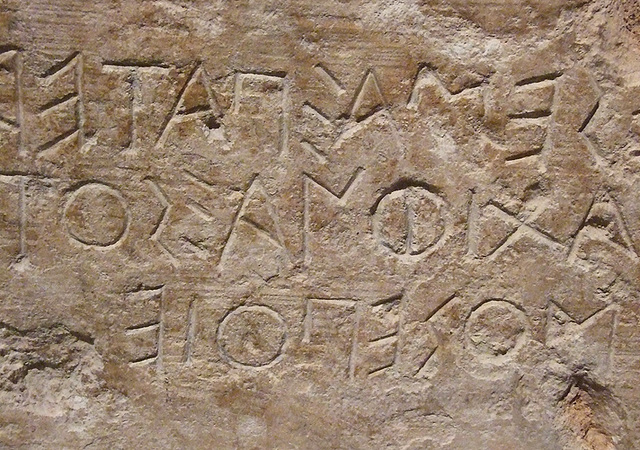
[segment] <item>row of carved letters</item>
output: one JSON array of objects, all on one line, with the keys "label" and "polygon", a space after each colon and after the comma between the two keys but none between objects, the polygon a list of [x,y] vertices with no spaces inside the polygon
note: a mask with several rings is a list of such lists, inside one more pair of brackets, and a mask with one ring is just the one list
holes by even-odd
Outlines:
[{"label": "row of carved letters", "polygon": [[[471,255],[493,259],[521,239],[527,237],[554,250],[565,252],[570,263],[578,263],[581,244],[591,239],[604,243],[610,250],[634,263],[639,259],[619,207],[607,193],[596,198],[586,216],[582,227],[567,247],[536,227],[534,221],[547,205],[543,203],[538,205],[533,213],[524,219],[511,213],[494,202],[479,208],[472,203],[468,220],[468,250]],[[386,194],[375,202],[375,210],[370,218],[372,231],[381,247],[395,257],[417,260],[430,254],[447,240],[447,204],[441,197],[420,185],[399,188]],[[114,250],[125,240],[132,217],[125,198],[117,189],[101,183],[91,182],[82,184],[69,194],[63,212],[63,222],[71,239],[86,248],[97,247]],[[246,192],[228,232],[220,258],[221,263],[227,255],[229,242],[238,232],[238,226],[243,222],[247,206],[257,199],[265,201],[270,223],[255,223],[255,219],[248,218],[245,223],[262,232],[260,236],[282,249],[286,250],[280,224],[280,218],[270,202],[270,197],[256,179]],[[170,225],[173,204],[159,184],[147,179],[148,187],[162,205],[156,224],[147,238],[166,254],[170,262],[177,266],[180,259],[169,247],[163,234]],[[0,177],[0,183],[18,180],[20,220],[20,259],[26,255],[25,233],[27,212],[26,184],[27,176]],[[491,245],[480,247],[478,242],[485,232],[492,233],[492,224],[498,222],[505,231]],[[354,180],[349,183],[341,196],[334,194],[308,177],[306,194],[312,185],[330,193],[332,198],[343,201],[348,199]],[[310,232],[308,222],[310,212],[309,199],[305,198],[306,203],[304,225],[305,252]],[[398,224],[404,224],[404,230],[387,230]],[[92,214],[99,219],[94,222],[86,221]],[[85,217],[84,221],[76,223],[76,217]],[[390,218],[391,226],[384,218]],[[95,210],[96,205],[104,209]]]},{"label": "row of carved letters", "polygon": [[[39,154],[52,150],[61,144],[75,139],[79,149],[87,142],[84,129],[86,118],[83,78],[83,54],[76,52],[60,63],[54,65],[39,77],[46,88],[66,83],[70,86],[58,86],[59,95],[38,107],[38,116],[43,117],[67,107],[69,118],[74,126],[38,144],[37,149]],[[170,130],[179,122],[209,114],[220,116],[222,112],[204,69],[201,65],[196,65],[188,76],[153,145],[158,147],[164,143]],[[139,115],[143,107],[143,75],[147,73],[169,72],[171,66],[163,64],[149,65],[135,65],[131,63],[105,62],[102,67],[103,73],[128,74],[129,105],[131,128],[130,133],[129,150],[134,150],[140,143],[138,138],[140,122]],[[24,124],[24,94],[21,82],[23,67],[21,54],[14,49],[0,54],[0,68],[14,75],[15,104],[13,108],[7,107],[5,115],[0,115],[0,129],[17,131],[21,135],[18,143],[21,153],[25,153]],[[379,110],[386,104],[380,84],[373,70],[369,70],[365,74],[350,103],[350,109],[345,115],[358,122]],[[558,75],[540,80],[536,78],[526,83],[536,87],[533,91],[545,100],[533,99],[531,105],[519,98],[517,89],[514,100],[519,106],[508,115],[510,119],[529,120],[551,115],[554,90],[548,99],[548,83],[553,82]],[[237,113],[245,85],[253,83],[274,84],[282,95],[281,114],[288,115],[289,89],[287,77],[279,72],[274,75],[238,72],[235,79],[232,112]],[[316,64],[314,74],[336,96],[343,96],[346,92],[340,80],[321,64]],[[417,76],[407,107],[415,109],[420,101],[419,91],[430,75],[425,75],[423,69]],[[309,102],[305,102],[302,109],[325,125],[332,123],[328,114]],[[302,147],[310,151],[321,160],[325,160],[325,149],[319,148],[317,142],[306,138],[301,141]],[[198,105],[187,105],[185,101],[188,92],[197,88],[204,97]],[[282,149],[286,148],[288,137],[287,117],[282,122]],[[517,87],[521,89],[525,84],[521,83]],[[7,83],[7,76],[2,80]]]},{"label": "row of carved letters", "polygon": [[[398,364],[401,353],[399,348],[404,300],[400,295],[372,303],[365,303],[349,299],[311,298],[304,300],[305,308],[301,334],[295,343],[287,320],[274,308],[261,304],[238,306],[227,311],[219,321],[215,341],[221,361],[237,368],[250,370],[270,368],[279,363],[285,356],[287,350],[295,346],[318,346],[329,352],[326,356],[333,357],[342,352],[344,360],[334,362],[345,365],[340,369],[350,377],[373,377],[391,370]],[[162,371],[163,365],[163,343],[166,338],[164,328],[164,287],[159,287],[124,294],[129,302],[144,302],[154,298],[155,320],[138,325],[134,324],[124,329],[124,336],[139,339],[141,334],[146,334],[151,338],[146,341],[146,347],[137,347],[129,356],[130,365],[137,367],[153,364]],[[183,354],[180,361],[184,364],[193,364],[197,337],[196,311],[198,307],[194,300],[189,307]],[[419,375],[437,348],[419,348],[420,355],[411,355],[414,364],[405,364],[405,370],[413,376]],[[335,313],[346,315],[340,321],[348,324],[336,334],[335,329],[323,337],[323,319],[333,323]],[[453,295],[433,305],[433,309],[429,314],[429,321],[457,296]],[[483,303],[490,304],[498,303],[513,310],[513,305],[501,300],[492,299]],[[210,344],[202,343],[208,348]]]},{"label": "row of carved letters", "polygon": [[[76,126],[40,146],[41,151],[48,150],[73,137],[81,147],[84,141],[83,70],[83,55],[75,52],[65,60],[54,65],[41,76],[46,87],[68,80],[70,75],[73,81],[71,91],[41,107],[40,114],[45,114],[71,102],[76,104],[72,111]],[[193,69],[183,87],[169,117],[165,121],[156,143],[161,146],[172,125],[190,116],[200,117],[203,112],[219,114],[219,109],[202,66],[197,64]],[[381,244],[395,254],[411,257],[429,254],[442,241],[444,225],[438,220],[427,225],[433,232],[418,236],[411,229],[405,233],[412,241],[393,241],[384,230],[384,224],[374,218],[374,229]],[[14,72],[16,109],[0,118],[0,125],[6,130],[19,130],[22,137],[23,99],[21,80],[23,66],[21,53],[15,49],[0,54],[0,65],[7,73]],[[483,211],[499,216],[498,220],[516,227],[499,246],[489,250],[488,255],[493,257],[521,237],[529,235],[553,247],[559,246],[551,237],[536,229],[530,217],[524,221],[500,209],[500,205],[489,205]],[[136,113],[138,109],[133,103],[141,101],[141,74],[147,72],[168,71],[168,65],[134,65],[129,63],[107,62],[103,64],[103,72],[128,74],[131,92],[131,108],[132,134],[136,134]],[[368,112],[375,111],[385,102],[374,71],[368,71],[354,97],[350,114],[356,120],[361,120]],[[286,111],[288,89],[285,75],[280,73],[273,75],[246,73],[237,73],[236,77],[233,110],[237,110],[246,81],[272,84],[283,93],[282,112]],[[124,200],[117,190],[103,187],[106,193],[120,202],[125,213],[119,231],[112,236],[85,238],[81,233],[69,231],[74,239],[89,246],[109,247],[118,243],[126,234],[129,219]],[[147,180],[150,187],[164,207],[160,220],[151,237],[175,264],[178,259],[163,242],[162,236],[173,206],[162,187],[154,181]],[[427,200],[441,217],[444,203],[435,195],[429,192],[411,192],[399,193],[406,212],[416,201],[416,196]],[[619,213],[616,218],[623,237],[616,242],[609,240],[611,244],[635,261],[638,257]],[[339,95],[345,94],[343,84],[325,67],[319,64],[315,66],[316,77]],[[205,104],[189,109],[184,103],[188,90],[199,83],[206,94]],[[540,85],[538,89],[548,97],[550,85],[560,74],[554,72],[553,76],[537,77],[517,83],[518,87]],[[509,116],[518,120],[551,115],[552,95],[540,104],[542,109],[522,114],[514,112]],[[340,194],[336,195],[317,181],[309,177],[305,180],[307,186],[316,185],[327,191],[340,200],[346,197],[360,173],[359,168]],[[418,88],[427,81],[423,78],[418,77],[408,105],[413,108],[419,100]],[[280,229],[273,229],[269,234],[274,242],[284,248]],[[259,191],[265,195],[256,181],[245,193],[245,204],[251,199],[252,192]],[[316,155],[323,155],[310,141],[303,140],[303,148],[312,149]],[[304,108],[317,112],[316,116],[327,119],[325,114],[307,102]],[[575,244],[568,251],[570,259],[576,260]],[[469,240],[472,253],[479,254],[473,242]],[[383,198],[379,206],[394,205],[393,201],[385,202]],[[133,135],[129,145],[135,145],[136,139]],[[286,147],[287,138],[283,138],[281,144]],[[100,183],[95,183],[93,188],[100,189]],[[305,232],[309,231],[305,217]],[[283,125],[282,134],[288,132]],[[90,185],[80,189],[90,189]]]},{"label": "row of carved letters", "polygon": [[[232,307],[217,319],[217,331],[214,336],[198,337],[207,323],[197,324],[197,309],[212,307],[194,298],[189,306],[183,350],[179,363],[188,365],[213,360],[243,370],[257,370],[270,368],[280,363],[286,356],[312,354],[330,359],[334,369],[352,378],[369,378],[391,373],[420,378],[429,374],[435,367],[434,357],[443,342],[432,326],[406,327],[407,300],[402,294],[374,302],[337,298],[303,298],[304,312],[300,329],[291,330],[292,318],[286,319],[278,310],[283,308],[260,303]],[[470,307],[460,326],[463,333],[464,347],[467,351],[496,366],[513,357],[531,337],[534,326],[524,309],[512,301],[500,298],[487,298]],[[129,362],[134,367],[154,365],[159,370],[163,370],[163,342],[167,339],[164,328],[164,286],[125,294],[129,301],[139,301],[155,297],[156,320],[124,329],[125,337],[139,338],[141,333],[149,335],[145,346],[136,348],[135,355],[130,355]],[[421,312],[421,325],[430,324],[460,298],[456,293],[436,301],[429,301]],[[579,327],[573,332],[583,332],[593,325],[593,321],[610,312],[616,313],[617,309],[611,305],[602,307],[583,320],[575,320],[558,304],[552,301],[546,306],[566,316]],[[285,308],[289,311],[296,310],[300,302],[287,298]],[[217,348],[218,358],[209,353]]]},{"label": "row of carved letters", "polygon": [[[535,220],[547,206],[543,201],[528,217],[522,218],[507,211],[498,204],[492,203],[477,208],[472,198],[467,230],[469,255],[494,259],[522,238],[529,238],[554,250],[565,252],[570,263],[579,262],[580,247],[585,242],[594,239],[608,246],[610,250],[634,263],[639,259],[633,242],[617,203],[606,193],[596,197],[574,239],[566,246],[536,227]],[[422,186],[416,185],[393,190],[376,201],[371,221],[372,231],[381,247],[395,257],[417,260],[430,254],[447,240],[447,204],[441,197]],[[86,248],[97,247],[108,249],[116,249],[127,236],[132,214],[123,195],[115,188],[98,182],[82,183],[69,194],[63,212],[63,222],[71,239]],[[264,239],[286,251],[278,213],[270,202],[270,198],[257,179],[253,181],[235,213],[235,221],[230,225],[220,258],[221,264],[229,253],[228,243],[236,236],[240,223],[256,228]],[[161,186],[156,181],[146,180],[150,191],[156,196],[162,207],[156,222],[148,238],[165,254],[173,265],[178,266],[180,257],[171,250],[163,233],[169,228],[173,204]],[[17,180],[20,217],[19,231],[20,243],[19,260],[27,254],[25,235],[27,212],[26,183],[28,176],[0,176],[0,182],[10,185]],[[265,201],[270,223],[257,223],[249,217],[244,223],[247,205],[257,200]],[[339,196],[308,177],[305,193],[313,186],[331,194],[331,198],[346,202],[359,172]],[[499,223],[504,233],[488,246],[480,247],[478,243],[485,234],[492,232],[492,224]],[[305,197],[306,207],[303,227],[306,253],[310,234],[308,221],[310,213],[309,199]],[[404,230],[387,229],[404,223]],[[92,214],[99,219],[94,222],[86,221]],[[203,215],[207,210],[199,207],[196,212]],[[76,223],[76,217],[85,217],[84,221]],[[96,205],[104,209],[95,210]]]}]

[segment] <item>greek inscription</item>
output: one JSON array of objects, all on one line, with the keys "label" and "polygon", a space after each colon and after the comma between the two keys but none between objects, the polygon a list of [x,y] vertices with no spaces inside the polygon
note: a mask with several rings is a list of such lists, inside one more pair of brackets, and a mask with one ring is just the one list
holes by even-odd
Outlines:
[{"label": "greek inscription", "polygon": [[[202,65],[198,65],[192,72],[185,83],[176,103],[167,119],[160,135],[156,143],[157,148],[165,143],[168,134],[174,125],[189,120],[198,119],[206,126],[209,131],[209,137],[214,137],[214,132],[220,128],[220,119],[222,112],[215,95],[210,86],[210,82],[206,73]],[[220,133],[216,134],[218,140],[222,139]]]},{"label": "greek inscription", "polygon": [[227,240],[223,248],[219,264],[224,265],[232,252],[232,248],[240,238],[243,227],[249,227],[262,238],[278,249],[288,258],[288,252],[284,244],[284,240],[277,212],[274,208],[267,193],[258,180],[254,180],[246,192],[231,229]]},{"label": "greek inscription", "polygon": [[127,84],[128,104],[127,108],[128,128],[128,139],[122,151],[134,154],[138,152],[146,145],[153,144],[143,140],[143,136],[140,135],[142,118],[144,112],[145,100],[143,97],[144,80],[151,76],[160,77],[168,75],[171,69],[164,63],[140,64],[132,64],[128,62],[105,62],[103,65],[103,72],[107,74],[113,74],[123,77],[123,82]]},{"label": "greek inscription", "polygon": [[474,223],[470,224],[470,232],[472,236],[469,241],[471,253],[481,257],[486,257],[493,260],[521,239],[527,237],[550,248],[564,252],[564,247],[551,236],[536,228],[533,224],[548,207],[545,201],[531,203],[529,212],[523,218],[515,216],[497,204],[490,203],[469,216]]},{"label": "greek inscription", "polygon": [[128,308],[123,318],[124,324],[124,333],[126,340],[124,350],[132,366],[146,366],[153,363],[159,372],[163,369],[163,347],[165,335],[164,324],[165,307],[164,292],[164,286],[159,287],[145,287],[124,294],[124,301]]},{"label": "greek inscription", "polygon": [[434,247],[442,238],[445,232],[445,224],[442,210],[444,206],[443,200],[423,186],[411,186],[393,191],[380,198],[374,208],[373,223],[373,229],[381,245],[389,249],[395,254],[409,256],[416,256],[424,254]]},{"label": "greek inscription", "polygon": [[399,336],[401,325],[401,318],[403,303],[402,296],[395,296],[391,298],[382,300],[366,306],[361,316],[357,354],[358,359],[355,371],[356,376],[361,375],[367,377],[373,377],[382,375],[393,368],[399,357]]},{"label": "greek inscription", "polygon": [[38,153],[42,155],[51,152],[55,152],[57,148],[73,141],[78,149],[82,148],[85,140],[84,129],[85,116],[84,105],[83,70],[83,55],[76,52],[63,61],[54,65],[41,76],[41,82],[43,89],[49,93],[50,100],[40,106],[38,117],[40,130],[53,130],[54,134],[48,133],[43,137],[45,141],[38,146]]},{"label": "greek inscription", "polygon": [[17,50],[8,50],[0,54],[0,131],[10,132],[14,137],[13,145],[19,154],[24,155],[24,144],[23,128],[24,122],[24,104],[22,79],[23,75],[23,63],[21,53]]},{"label": "greek inscription", "polygon": [[239,367],[254,368],[261,368],[270,367],[276,364],[282,359],[287,338],[287,331],[285,322],[282,316],[272,309],[265,306],[248,306],[237,308],[225,316],[219,326],[217,339],[221,354],[231,364]]},{"label": "greek inscription", "polygon": [[115,189],[100,183],[90,183],[82,185],[71,193],[64,209],[64,216],[68,233],[76,241],[85,245],[106,248],[111,247],[123,239],[128,229],[130,220],[128,207],[122,195]]},{"label": "greek inscription", "polygon": [[[343,141],[365,126],[387,106],[378,78],[374,69],[369,69],[363,75],[361,81],[353,93],[351,101],[348,105],[340,107],[338,112],[329,112],[309,101],[304,102],[301,113],[304,126],[300,142],[302,147],[316,158],[320,164],[326,165],[334,159],[333,155],[340,146]],[[317,64],[314,68],[315,77],[328,89],[329,96],[326,100],[330,103],[335,102],[338,106],[345,103],[347,92],[340,80],[324,64]]]},{"label": "greek inscription", "polygon": [[2,199],[0,213],[0,218],[2,225],[0,228],[0,246],[10,257],[12,265],[19,263],[26,257],[26,221],[27,217],[26,204],[26,186],[27,180],[25,176],[14,176],[0,175],[0,191]]},{"label": "greek inscription", "polygon": [[[596,261],[603,259],[606,253],[612,253],[619,257],[623,257],[632,263],[637,262],[639,258],[620,210],[616,203],[606,191],[596,195],[592,204],[573,242],[568,255],[568,262],[572,264],[579,264],[589,269]],[[598,244],[605,245],[605,249],[599,248]]]},{"label": "greek inscription", "polygon": [[528,331],[528,324],[525,314],[511,303],[500,299],[493,299],[482,303],[471,312],[465,325],[466,338],[470,349],[479,354],[498,359],[509,356],[524,344]]},{"label": "greek inscription", "polygon": [[357,307],[357,302],[349,299],[308,299],[304,324],[304,334],[303,341],[310,349],[309,351],[316,353],[334,366],[339,373],[346,374],[352,379],[355,375],[357,361],[358,333],[361,316],[361,309]]},{"label": "greek inscription", "polygon": [[636,448],[640,435],[640,269],[640,1],[560,0],[272,1],[0,0],[0,447],[321,449]]},{"label": "greek inscription", "polygon": [[285,76],[280,74],[242,73],[237,73],[235,79],[234,93],[232,110],[235,115],[246,115],[252,118],[246,124],[242,125],[238,123],[236,132],[241,135],[254,137],[261,143],[262,151],[269,155],[278,156],[287,152],[289,146],[290,114],[290,104],[289,82]]}]

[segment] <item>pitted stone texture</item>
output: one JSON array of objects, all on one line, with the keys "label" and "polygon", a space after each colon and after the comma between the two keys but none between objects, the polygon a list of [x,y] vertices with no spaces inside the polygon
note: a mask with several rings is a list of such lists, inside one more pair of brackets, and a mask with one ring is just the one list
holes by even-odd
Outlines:
[{"label": "pitted stone texture", "polygon": [[633,449],[640,443],[640,305],[640,53],[636,4],[631,1],[454,0],[212,1],[7,0],[0,5],[0,419],[1,448],[253,448]]}]

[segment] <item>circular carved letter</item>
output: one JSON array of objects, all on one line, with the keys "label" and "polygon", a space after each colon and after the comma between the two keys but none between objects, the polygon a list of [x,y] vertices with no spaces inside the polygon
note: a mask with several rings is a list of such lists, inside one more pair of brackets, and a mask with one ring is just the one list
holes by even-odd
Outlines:
[{"label": "circular carved letter", "polygon": [[500,357],[508,354],[522,343],[527,330],[527,320],[523,312],[507,301],[495,299],[485,302],[471,313],[467,321],[465,329],[468,342],[478,353],[492,357]]},{"label": "circular carved letter", "polygon": [[392,191],[381,198],[377,205],[373,218],[373,228],[378,241],[393,252],[399,255],[417,256],[423,254],[436,245],[443,235],[445,228],[441,210],[444,202],[438,196],[421,186],[412,186]]},{"label": "circular carved letter", "polygon": [[268,367],[277,363],[282,358],[282,351],[287,337],[285,319],[277,312],[265,306],[241,306],[229,313],[222,321],[219,326],[217,336],[218,343],[221,353],[231,364],[243,367]]},{"label": "circular carved letter", "polygon": [[100,183],[90,183],[82,186],[72,193],[64,209],[64,217],[68,233],[76,240],[88,246],[108,247],[116,243],[124,236],[129,224],[129,219],[125,200],[117,190]]}]

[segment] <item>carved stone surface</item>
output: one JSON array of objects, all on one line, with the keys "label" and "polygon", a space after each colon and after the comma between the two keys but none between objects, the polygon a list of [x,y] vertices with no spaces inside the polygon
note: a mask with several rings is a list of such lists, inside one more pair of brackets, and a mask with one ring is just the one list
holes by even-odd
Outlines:
[{"label": "carved stone surface", "polygon": [[0,9],[0,448],[432,449],[640,449],[640,7],[633,0],[332,0],[328,1],[116,0],[3,0]]}]

